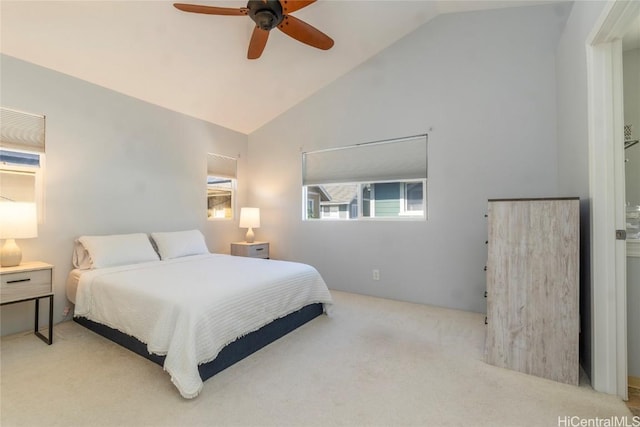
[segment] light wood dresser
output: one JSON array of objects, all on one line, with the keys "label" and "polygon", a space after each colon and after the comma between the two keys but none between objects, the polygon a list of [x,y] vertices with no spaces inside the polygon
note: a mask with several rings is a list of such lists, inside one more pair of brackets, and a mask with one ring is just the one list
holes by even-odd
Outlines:
[{"label": "light wood dresser", "polygon": [[487,314],[486,359],[489,364],[565,383],[578,385],[579,376],[579,198],[556,198],[552,199],[527,199],[489,200],[488,213]]}]

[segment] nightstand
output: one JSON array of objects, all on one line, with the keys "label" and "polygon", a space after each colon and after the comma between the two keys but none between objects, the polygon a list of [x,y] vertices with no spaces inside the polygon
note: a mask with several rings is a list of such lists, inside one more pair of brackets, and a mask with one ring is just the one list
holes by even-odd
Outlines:
[{"label": "nightstand", "polygon": [[[51,345],[53,341],[53,311],[54,297],[52,285],[53,271],[53,265],[42,262],[24,262],[17,266],[11,267],[0,267],[0,306],[35,300],[35,312],[34,333],[47,344]],[[49,334],[48,338],[39,332],[39,301],[44,298],[49,298],[49,326],[48,330]]]},{"label": "nightstand", "polygon": [[269,242],[256,242],[252,243],[242,242],[232,242],[231,245],[231,255],[258,258],[269,259]]}]

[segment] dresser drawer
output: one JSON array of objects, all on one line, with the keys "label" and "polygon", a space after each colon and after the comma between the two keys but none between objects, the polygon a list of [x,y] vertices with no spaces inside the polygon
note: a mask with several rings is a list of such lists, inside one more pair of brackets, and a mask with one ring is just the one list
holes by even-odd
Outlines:
[{"label": "dresser drawer", "polygon": [[43,269],[37,270],[20,272],[4,273],[0,275],[1,282],[0,285],[0,303],[5,303],[45,295],[52,293],[52,269]]}]

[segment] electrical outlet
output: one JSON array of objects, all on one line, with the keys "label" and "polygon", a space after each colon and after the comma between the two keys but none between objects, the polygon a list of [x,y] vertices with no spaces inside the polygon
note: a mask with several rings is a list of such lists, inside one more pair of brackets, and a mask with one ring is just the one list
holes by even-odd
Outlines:
[{"label": "electrical outlet", "polygon": [[377,269],[373,269],[372,274],[372,276],[373,280],[377,281],[380,280],[380,271]]},{"label": "electrical outlet", "polygon": [[63,317],[67,317],[70,311],[70,307],[68,306],[66,306],[63,311]]}]

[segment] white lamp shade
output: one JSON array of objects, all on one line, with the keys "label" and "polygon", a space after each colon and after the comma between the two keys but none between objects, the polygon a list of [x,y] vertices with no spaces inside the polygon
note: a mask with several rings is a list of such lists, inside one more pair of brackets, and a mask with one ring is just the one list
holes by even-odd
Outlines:
[{"label": "white lamp shade", "polygon": [[0,202],[0,239],[13,239],[32,238],[37,237],[37,212],[35,203],[21,202]]},{"label": "white lamp shade", "polygon": [[240,219],[239,228],[260,228],[260,213],[259,208],[243,207],[240,213]]}]

